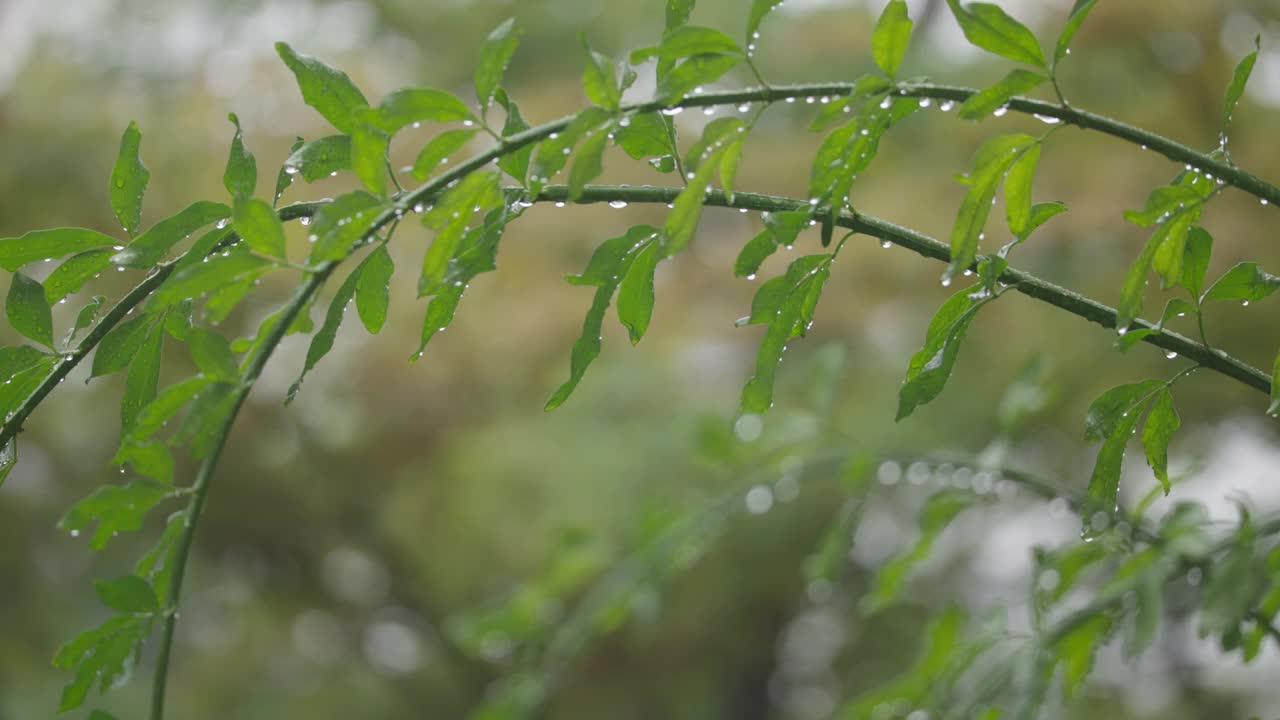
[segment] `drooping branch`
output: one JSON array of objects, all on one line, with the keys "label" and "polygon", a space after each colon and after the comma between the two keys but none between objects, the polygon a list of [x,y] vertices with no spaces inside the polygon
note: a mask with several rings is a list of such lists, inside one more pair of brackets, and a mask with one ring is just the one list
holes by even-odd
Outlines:
[{"label": "drooping branch", "polygon": [[[1231,378],[1263,393],[1269,393],[1271,379],[1265,373],[1227,354],[1177,333],[1164,329],[1142,338],[1144,342],[1178,354],[1204,367]],[[1116,309],[1022,271],[1011,267],[999,279],[1021,293],[1108,328],[1116,326]],[[836,222],[838,226],[901,246],[928,258],[950,262],[950,252],[947,244],[918,232],[863,213],[842,213]],[[674,187],[588,186],[582,196],[582,202],[672,203],[683,188]],[[706,205],[770,212],[798,210],[809,207],[804,200],[736,191],[731,202],[723,191],[713,190],[706,195]],[[568,186],[549,186],[540,193],[536,200],[562,202],[569,200]],[[1138,319],[1130,329],[1155,329],[1155,325]]]}]

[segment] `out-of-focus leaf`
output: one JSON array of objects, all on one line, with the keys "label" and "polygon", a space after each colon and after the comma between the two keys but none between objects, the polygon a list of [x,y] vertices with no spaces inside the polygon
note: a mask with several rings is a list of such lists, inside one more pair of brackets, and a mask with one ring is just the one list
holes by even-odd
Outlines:
[{"label": "out-of-focus leaf", "polygon": [[121,532],[131,532],[140,529],[147,513],[167,496],[168,490],[150,483],[132,481],[125,485],[109,485],[98,488],[91,495],[72,506],[58,523],[60,527],[77,536],[97,524],[89,545],[96,550],[102,549],[110,538]]},{"label": "out-of-focus leaf", "polygon": [[117,615],[110,618],[99,627],[81,634],[62,647],[55,656],[54,663],[57,667],[75,671],[75,676],[63,689],[58,712],[66,712],[80,707],[95,684],[104,692],[127,681],[139,660],[142,645],[150,634],[153,618],[142,615]]},{"label": "out-of-focus leaf", "polygon": [[920,535],[913,547],[887,561],[878,571],[865,598],[863,607],[865,612],[876,612],[892,604],[899,597],[910,571],[926,558],[937,538],[961,512],[971,507],[977,498],[972,492],[955,489],[945,489],[930,496],[921,509],[918,516]]},{"label": "out-of-focus leaf", "polygon": [[603,171],[603,155],[609,140],[609,125],[590,131],[586,139],[582,141],[574,157],[574,162],[569,175],[569,200],[575,202],[580,200],[586,184],[598,177]]},{"label": "out-of-focus leaf", "polygon": [[323,324],[313,337],[308,349],[303,369],[288,391],[285,404],[291,403],[299,389],[307,373],[331,350],[336,338],[337,332],[345,314],[346,308],[355,295],[363,265],[353,270],[336,292],[329,306]]},{"label": "out-of-focus leaf", "polygon": [[135,567],[135,575],[148,579],[154,589],[156,596],[162,599],[167,597],[173,572],[171,557],[172,553],[185,529],[187,513],[183,510],[172,514],[169,518],[164,531],[154,547],[140,558]]},{"label": "out-of-focus leaf", "polygon": [[235,127],[228,158],[223,178],[224,186],[233,198],[243,197],[252,197],[256,187],[257,177],[256,158],[244,147],[242,131],[238,117],[232,112],[228,117]]},{"label": "out-of-focus leaf", "polygon": [[334,135],[307,142],[293,149],[285,163],[284,170],[287,174],[300,176],[309,183],[321,179],[330,177],[341,171],[351,169],[351,138],[347,135]]},{"label": "out-of-focus leaf", "polygon": [[217,381],[236,382],[240,379],[238,364],[230,348],[230,344],[222,335],[203,328],[194,328],[189,331],[186,342],[195,364],[205,376]]},{"label": "out-of-focus leaf", "polygon": [[338,130],[345,134],[351,134],[353,126],[351,112],[355,108],[369,103],[345,72],[332,67],[316,58],[295,52],[286,42],[276,42],[275,47],[276,51],[295,76],[304,101],[315,109]]},{"label": "out-of-focus leaf", "polygon": [[508,65],[518,45],[521,31],[516,25],[514,16],[503,22],[489,34],[482,48],[480,61],[474,73],[474,84],[477,99],[482,109],[487,109],[491,103],[495,92],[501,83]]},{"label": "out-of-focus leaf", "polygon": [[1068,698],[1073,697],[1076,690],[1091,670],[1097,649],[1104,644],[1112,626],[1112,621],[1106,615],[1098,614],[1085,621],[1080,623],[1059,638],[1055,644],[1054,649],[1063,668],[1063,693]]},{"label": "out-of-focus leaf", "polygon": [[141,135],[136,122],[131,122],[122,136],[118,155],[113,168],[110,185],[110,197],[112,209],[126,232],[131,236],[135,235],[139,228],[143,198],[151,173],[141,161],[139,154]]},{"label": "out-of-focus leaf", "polygon": [[1048,67],[1039,43],[1034,34],[1025,26],[1010,16],[998,5],[978,2],[962,5],[959,0],[946,0],[965,36],[973,45],[1009,59],[1043,68]]},{"label": "out-of-focus leaf", "polygon": [[159,609],[159,603],[153,590],[147,581],[134,575],[126,575],[110,580],[95,580],[94,585],[95,591],[101,601],[110,609],[123,613],[153,613]]},{"label": "out-of-focus leaf", "polygon": [[253,250],[271,257],[281,258],[285,257],[285,235],[283,225],[271,205],[262,200],[245,196],[238,196],[234,202],[233,219],[235,230]]},{"label": "out-of-focus leaf", "polygon": [[895,77],[906,52],[912,28],[912,22],[909,17],[907,4],[902,0],[891,0],[885,7],[874,28],[871,43],[872,55],[876,63],[890,78]]},{"label": "out-of-focus leaf", "polygon": [[1005,106],[1013,97],[1026,93],[1046,81],[1047,77],[1039,73],[1019,68],[1011,71],[1000,81],[972,95],[959,106],[958,113],[961,118],[972,120],[983,120],[999,108]]},{"label": "out-of-focus leaf", "polygon": [[116,239],[96,231],[84,228],[67,227],[33,231],[18,237],[0,239],[0,267],[12,272],[29,263],[63,257],[76,253],[115,246],[118,242]]},{"label": "out-of-focus leaf", "polygon": [[198,201],[191,204],[178,213],[157,223],[136,238],[127,246],[112,257],[112,262],[123,266],[146,269],[158,263],[173,246],[197,230],[212,223],[230,218],[232,214],[231,208],[221,203],[206,201]]},{"label": "out-of-focus leaf", "polygon": [[20,272],[15,271],[5,305],[6,316],[11,327],[22,335],[43,344],[53,349],[52,320],[51,310],[42,285],[37,281]]},{"label": "out-of-focus leaf", "polygon": [[1273,369],[1271,383],[1271,402],[1268,413],[1274,417],[1280,413],[1280,354],[1278,354]]}]

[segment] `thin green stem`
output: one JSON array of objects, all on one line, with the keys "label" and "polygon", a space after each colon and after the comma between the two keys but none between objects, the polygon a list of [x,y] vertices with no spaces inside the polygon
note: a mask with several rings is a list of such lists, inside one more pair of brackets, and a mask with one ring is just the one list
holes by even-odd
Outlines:
[{"label": "thin green stem", "polygon": [[[1197,364],[1238,381],[1263,393],[1270,393],[1270,376],[1240,360],[1180,334],[1166,330],[1143,337],[1143,342],[1176,353]],[[1116,327],[1116,310],[1099,302],[1010,266],[999,279],[1018,292],[1108,328]],[[866,214],[844,212],[837,217],[836,225],[898,245],[928,258],[950,262],[950,250],[947,244],[918,232]],[[672,203],[683,189],[675,187],[592,186],[586,187],[579,202],[588,203],[621,200],[630,203]],[[788,211],[808,208],[808,204],[801,200],[735,190],[732,204],[723,191],[714,190],[706,195],[706,205],[770,212]],[[531,201],[568,201],[568,186],[547,186]],[[1154,324],[1136,319],[1129,329],[1155,328]]]}]

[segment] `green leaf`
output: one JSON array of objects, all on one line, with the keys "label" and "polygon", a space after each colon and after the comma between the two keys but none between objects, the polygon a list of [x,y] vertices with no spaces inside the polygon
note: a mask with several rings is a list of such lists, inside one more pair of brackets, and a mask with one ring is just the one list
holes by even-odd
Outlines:
[{"label": "green leaf", "polygon": [[665,123],[657,112],[631,114],[619,121],[614,132],[615,141],[627,154],[636,159],[642,160],[654,157],[673,156],[677,151],[671,144]]},{"label": "green leaf", "polygon": [[765,230],[748,242],[735,261],[735,275],[739,277],[747,277],[755,274],[764,260],[773,254],[779,246],[791,246],[800,232],[808,226],[812,211],[805,209],[801,210],[763,213],[762,218],[765,224]]},{"label": "green leaf", "polygon": [[171,442],[175,445],[186,445],[193,459],[200,460],[207,457],[222,434],[222,429],[241,396],[234,386],[227,383],[214,383],[194,398],[191,407]]},{"label": "green leaf", "polygon": [[1081,26],[1090,12],[1099,0],[1076,0],[1075,4],[1061,33],[1056,44],[1054,64],[1060,63],[1070,52],[1070,45]]},{"label": "green leaf", "polygon": [[906,52],[913,24],[909,17],[907,4],[902,0],[891,0],[885,7],[873,30],[871,45],[873,59],[883,72],[891,78],[895,77]]},{"label": "green leaf", "polygon": [[110,609],[123,613],[153,613],[159,610],[159,603],[153,590],[146,580],[132,575],[128,575],[109,580],[94,580],[94,589],[100,600]]},{"label": "green leaf", "polygon": [[311,230],[315,240],[309,259],[310,264],[315,265],[325,261],[340,260],[348,254],[359,240],[365,236],[385,206],[385,200],[365,191],[358,190],[339,196],[319,210],[313,218]]},{"label": "green leaf", "polygon": [[7,476],[16,465],[17,459],[17,445],[16,438],[11,437],[0,448],[0,487],[2,487]]},{"label": "green leaf", "polygon": [[597,107],[590,107],[580,112],[564,131],[554,135],[539,143],[532,156],[532,165],[529,185],[531,190],[536,191],[540,189],[565,167],[574,146],[591,131],[609,122],[610,118],[609,112]]},{"label": "green leaf", "polygon": [[514,16],[503,22],[489,34],[482,48],[481,58],[474,75],[474,84],[477,99],[482,109],[487,110],[493,100],[494,94],[501,83],[509,63],[518,45],[521,31],[516,25]]},{"label": "green leaf", "polygon": [[367,330],[373,334],[377,334],[385,323],[390,299],[389,284],[395,266],[385,244],[378,247],[360,264],[355,296],[358,314]]},{"label": "green leaf", "polygon": [[1185,245],[1189,230],[1198,213],[1193,211],[1179,213],[1161,227],[1155,235],[1160,238],[1152,257],[1152,267],[1160,276],[1162,289],[1172,288],[1181,280],[1183,273],[1183,262],[1185,255]]},{"label": "green leaf", "polygon": [[619,287],[617,303],[618,317],[623,326],[627,328],[632,344],[636,344],[641,340],[649,325],[655,300],[654,277],[656,266],[660,259],[658,238],[660,232],[655,228],[651,228],[653,235],[644,248],[638,251]]},{"label": "green leaf", "polygon": [[452,321],[461,298],[471,281],[476,275],[496,269],[496,257],[497,247],[509,217],[507,209],[504,205],[488,214],[482,226],[474,229],[469,233],[463,244],[467,248],[451,260],[443,281],[430,294],[434,295],[425,314],[420,346],[410,360],[415,361],[420,358],[426,346],[435,334],[445,329]]},{"label": "green leaf", "polygon": [[1243,302],[1250,302],[1264,299],[1280,288],[1280,276],[1272,275],[1264,271],[1255,262],[1248,261],[1239,263],[1231,268],[1218,279],[1205,293],[1202,300],[1237,300]]},{"label": "green leaf", "polygon": [[111,248],[87,251],[73,256],[60,265],[46,278],[44,285],[47,302],[52,305],[67,296],[80,290],[86,283],[111,266],[110,258],[116,251]]},{"label": "green leaf", "polygon": [[997,189],[1012,165],[1019,160],[1024,153],[1037,144],[1037,139],[1023,133],[990,138],[978,149],[973,170],[969,178],[969,187],[957,216],[950,240],[951,260],[943,279],[949,279],[972,265],[991,207]]},{"label": "green leaf", "polygon": [[110,538],[121,532],[132,532],[140,529],[147,513],[156,505],[168,496],[168,490],[150,483],[132,481],[125,485],[108,485],[97,489],[89,496],[73,505],[59,521],[58,526],[77,536],[97,524],[89,545],[96,550],[101,550]]},{"label": "green leaf", "polygon": [[202,314],[205,321],[213,325],[221,324],[238,305],[244,300],[257,284],[260,274],[248,273],[213,290],[205,302]]},{"label": "green leaf", "polygon": [[292,150],[284,165],[284,172],[290,175],[299,175],[308,183],[330,177],[341,171],[350,169],[352,165],[351,156],[351,138],[347,135],[335,135],[321,138],[301,145]]},{"label": "green leaf", "polygon": [[499,184],[500,176],[496,171],[474,172],[460,181],[446,192],[429,212],[424,215],[424,223],[436,230],[436,235],[424,257],[419,283],[419,296],[425,295],[441,281],[446,273],[450,262],[462,248],[462,241],[474,212],[486,213],[505,202]]},{"label": "green leaf", "polygon": [[727,54],[707,54],[693,55],[681,63],[663,77],[658,86],[657,95],[663,102],[673,103],[684,97],[695,88],[717,80],[728,71],[742,62],[742,56]]},{"label": "green leaf", "polygon": [[611,59],[592,50],[584,33],[581,39],[586,58],[583,76],[584,92],[593,103],[610,110],[617,110],[621,99],[621,90],[618,84],[616,69]]},{"label": "green leaf", "polygon": [[1278,354],[1272,371],[1271,388],[1271,402],[1268,413],[1274,417],[1280,414],[1280,354]]},{"label": "green leaf", "polygon": [[1212,252],[1213,238],[1203,227],[1196,225],[1190,229],[1185,242],[1181,284],[1187,288],[1193,298],[1198,299],[1202,292]]},{"label": "green leaf", "polygon": [[5,312],[10,325],[19,333],[48,347],[53,348],[51,311],[42,284],[20,272],[15,272],[6,301]]},{"label": "green leaf", "polygon": [[317,110],[334,127],[344,134],[350,134],[353,129],[351,113],[354,108],[370,104],[345,72],[332,67],[316,58],[295,52],[286,42],[276,42],[275,50],[294,75],[305,103]]},{"label": "green leaf", "polygon": [[694,8],[696,0],[667,0],[665,12],[665,30],[669,31],[684,25],[688,22],[690,16]]},{"label": "green leaf", "polygon": [[1063,203],[1055,201],[1039,203],[1032,206],[1029,218],[1023,232],[1017,238],[1018,243],[1025,241],[1031,234],[1051,218],[1067,210],[1067,208]]},{"label": "green leaf", "polygon": [[1226,128],[1230,123],[1233,114],[1243,94],[1256,62],[1260,45],[1260,36],[1256,36],[1255,41],[1255,49],[1240,60],[1234,70],[1233,77],[1227,89],[1224,100],[1223,119],[1223,127]]},{"label": "green leaf", "polygon": [[27,345],[0,348],[0,382],[9,380],[22,371],[33,368],[50,358],[50,355],[35,348]]},{"label": "green leaf", "polygon": [[60,649],[55,657],[55,665],[61,668],[76,670],[75,677],[63,689],[58,712],[65,712],[81,706],[95,682],[103,692],[127,681],[139,660],[142,646],[150,633],[153,618],[137,615],[117,615],[110,618],[99,627],[81,634]]},{"label": "green leaf", "polygon": [[470,120],[474,117],[470,110],[461,100],[451,93],[442,90],[423,88],[405,88],[394,91],[386,96],[379,105],[375,114],[371,114],[371,122],[385,133],[392,135],[406,126],[423,122],[445,122]]},{"label": "green leaf", "polygon": [[361,106],[352,110],[351,153],[352,167],[365,186],[374,194],[380,196],[385,192],[387,165],[387,157],[390,139],[389,135],[374,125],[378,113],[370,108]]},{"label": "green leaf", "polygon": [[585,186],[600,175],[603,171],[603,154],[608,144],[610,126],[606,125],[589,133],[578,149],[574,157],[574,162],[569,175],[569,201],[576,202],[581,199]]},{"label": "green leaf", "polygon": [[93,354],[93,367],[91,378],[111,374],[127,368],[142,345],[155,322],[151,315],[142,314],[111,329],[97,346],[97,350]]},{"label": "green leaf", "polygon": [[1011,167],[1006,178],[1004,187],[1008,225],[1012,234],[1017,237],[1024,236],[1031,219],[1032,207],[1032,185],[1040,154],[1040,145],[1035,145],[1025,151]]},{"label": "green leaf", "polygon": [[1202,195],[1192,186],[1181,183],[1157,186],[1150,193],[1143,209],[1125,211],[1124,216],[1126,220],[1141,227],[1150,227],[1167,221],[1173,216],[1202,200]]},{"label": "green leaf", "polygon": [[753,0],[748,19],[746,34],[747,42],[749,47],[757,41],[759,36],[758,30],[764,19],[773,9],[782,4],[783,0]]},{"label": "green leaf", "polygon": [[284,227],[273,208],[263,200],[241,195],[235,199],[233,213],[233,222],[235,230],[254,251],[271,257],[284,258],[286,250]]},{"label": "green leaf", "polygon": [[[124,444],[140,444],[148,440],[190,402],[217,381],[211,376],[203,373],[168,386],[138,413]],[[238,371],[229,377],[232,382],[238,379]]]},{"label": "green leaf", "polygon": [[156,327],[144,340],[129,365],[126,380],[124,395],[121,402],[122,435],[127,436],[140,410],[156,398],[158,386],[164,333]]},{"label": "green leaf", "polygon": [[1039,73],[1018,68],[1011,71],[1000,81],[972,95],[959,106],[958,114],[961,118],[981,121],[1005,105],[1016,96],[1024,94],[1046,81],[1047,77]]},{"label": "green leaf", "polygon": [[622,278],[628,275],[633,263],[652,242],[655,228],[641,225],[629,229],[625,235],[605,241],[596,249],[582,274],[569,278],[571,283],[581,285],[596,285],[597,289],[592,305],[585,318],[581,335],[574,345],[571,354],[570,378],[555,391],[543,408],[548,411],[560,406],[568,399],[583,377],[587,369],[601,351],[601,332],[605,313]]},{"label": "green leaf", "polygon": [[441,133],[426,144],[419,153],[412,168],[412,172],[419,180],[424,180],[452,154],[464,147],[480,130],[479,127],[449,130]]},{"label": "green leaf", "polygon": [[944,489],[930,496],[918,513],[920,535],[913,547],[888,560],[877,572],[863,601],[863,610],[870,613],[877,612],[893,604],[900,595],[906,580],[913,569],[927,557],[936,540],[959,514],[973,505],[978,497],[972,492],[956,489]]},{"label": "green leaf", "polygon": [[1168,449],[1169,441],[1180,425],[1180,418],[1174,406],[1172,396],[1167,387],[1157,392],[1155,399],[1150,405],[1150,409],[1145,422],[1142,439],[1148,463],[1167,495],[1171,488],[1168,476]]},{"label": "green leaf", "polygon": [[[273,203],[278,202],[287,188],[292,185],[294,175],[298,172],[296,167],[290,166],[287,162],[281,166],[277,174],[275,193],[273,197]],[[305,145],[305,140],[299,135],[290,149],[290,157]]]},{"label": "green leaf", "polygon": [[119,243],[116,239],[93,230],[82,228],[56,228],[29,232],[21,236],[0,239],[0,267],[13,272],[28,263],[56,258],[100,248],[109,248]]},{"label": "green leaf", "polygon": [[303,369],[288,391],[285,404],[291,403],[299,389],[306,375],[332,348],[347,307],[355,295],[363,264],[352,271],[337,291],[332,299],[321,327],[314,335],[308,348]]},{"label": "green leaf", "polygon": [[229,194],[234,198],[252,196],[256,187],[257,177],[256,158],[244,147],[241,127],[237,115],[232,113],[227,117],[234,124],[235,129],[223,178],[223,182]]},{"label": "green leaf", "polygon": [[136,122],[131,122],[123,134],[118,155],[111,174],[110,197],[112,209],[127,233],[131,236],[135,235],[139,229],[143,197],[151,174],[139,157],[141,135]]},{"label": "green leaf", "polygon": [[753,299],[750,323],[767,322],[768,327],[757,352],[756,371],[744,387],[740,404],[742,412],[763,413],[771,407],[777,370],[788,343],[792,338],[805,336],[812,323],[818,299],[830,274],[831,254],[815,254],[798,258],[790,264],[785,274],[762,285]]},{"label": "green leaf", "polygon": [[189,299],[217,290],[237,281],[260,277],[279,266],[274,262],[251,254],[240,245],[226,252],[210,257],[207,261],[194,264],[175,272],[155,291],[149,303],[149,310],[157,311]]},{"label": "green leaf", "polygon": [[1142,408],[1165,383],[1159,380],[1150,379],[1141,382],[1120,385],[1110,389],[1094,400],[1087,412],[1086,420],[1085,439],[1094,441],[1101,440],[1117,435],[1120,428],[1129,422],[1128,418],[1133,417],[1141,413]]},{"label": "green leaf", "polygon": [[908,416],[920,405],[930,402],[941,393],[952,371],[967,329],[980,309],[995,297],[990,295],[975,299],[973,288],[965,288],[951,296],[939,309],[931,321],[927,331],[923,347],[913,355],[910,361],[904,382],[899,391],[899,406],[896,419],[900,421]]},{"label": "green leaf", "polygon": [[[527,145],[519,149],[508,153],[498,160],[498,167],[509,175],[522,185],[526,184],[530,160],[533,150],[533,146]],[[518,105],[507,96],[506,92],[499,88],[495,94],[495,100],[503,107],[507,114],[502,131],[503,138],[507,138],[524,131],[530,127],[520,113]]]},{"label": "green leaf", "polygon": [[1069,699],[1073,697],[1075,691],[1091,670],[1097,649],[1103,645],[1112,626],[1112,621],[1105,615],[1100,613],[1087,620],[1077,624],[1070,630],[1058,638],[1054,646],[1058,660],[1063,666],[1063,692],[1065,697]]},{"label": "green leaf", "polygon": [[157,223],[136,238],[127,246],[112,257],[112,262],[123,266],[144,269],[152,267],[161,260],[172,247],[202,227],[231,217],[233,210],[221,202],[198,201],[191,204],[178,213]]},{"label": "green leaf", "polygon": [[196,365],[205,376],[214,380],[234,383],[240,380],[239,366],[230,348],[229,342],[221,335],[203,328],[191,328],[186,341],[193,360]]},{"label": "green leaf", "polygon": [[1260,571],[1257,555],[1257,529],[1247,517],[1242,522],[1228,545],[1228,551],[1206,567],[1207,575],[1200,601],[1200,629],[1202,634],[1224,635],[1238,630],[1239,624],[1246,619],[1266,587],[1266,575]]},{"label": "green leaf", "polygon": [[[721,118],[707,125],[700,140],[690,149],[685,170],[694,174],[687,179],[687,186],[677,197],[664,225],[666,243],[663,252],[665,258],[673,255],[688,246],[694,235],[706,198],[706,192],[713,174],[723,169],[722,158],[745,140],[745,123],[737,118]],[[732,165],[728,182],[732,183]]]},{"label": "green leaf", "polygon": [[987,3],[970,3],[964,6],[957,0],[946,0],[965,36],[973,45],[1012,60],[1046,68],[1047,64],[1038,40],[1029,29],[1007,14],[998,5]]},{"label": "green leaf", "polygon": [[187,514],[184,510],[172,513],[169,518],[164,531],[154,547],[140,558],[135,566],[135,575],[149,580],[158,598],[167,598],[173,572],[172,551],[176,548],[185,529]]}]

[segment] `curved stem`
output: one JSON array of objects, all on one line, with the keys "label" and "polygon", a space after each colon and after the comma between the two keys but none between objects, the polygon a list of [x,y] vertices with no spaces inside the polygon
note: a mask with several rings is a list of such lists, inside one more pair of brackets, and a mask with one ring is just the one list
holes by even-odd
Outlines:
[{"label": "curved stem", "polygon": [[[1225,353],[1169,330],[1161,330],[1143,338],[1143,342],[1177,353],[1185,358],[1264,393],[1270,393],[1270,376]],[[1014,290],[1107,328],[1116,327],[1116,310],[1073,291],[1048,282],[1027,272],[1010,267],[999,278]],[[950,262],[950,250],[947,244],[918,232],[869,215],[845,212],[838,217],[836,225],[893,243],[926,257],[946,262]],[[630,203],[672,203],[683,189],[676,187],[593,186],[586,186],[580,202],[604,202],[620,200]],[[772,212],[797,210],[809,207],[805,201],[735,190],[731,204],[723,191],[715,190],[706,195],[706,205]],[[532,200],[566,202],[569,198],[568,186],[547,186]],[[1130,329],[1156,329],[1154,324],[1136,319]]]},{"label": "curved stem", "polygon": [[272,326],[261,347],[261,351],[252,358],[235,393],[235,398],[208,455],[201,464],[193,485],[191,499],[185,512],[183,531],[174,550],[173,572],[165,605],[165,616],[152,691],[151,720],[161,720],[163,716],[172,644],[178,618],[176,610],[180,601],[185,572],[197,525],[207,499],[210,482],[232,426],[242,405],[271,355],[293,321],[339,263],[331,262],[311,274],[290,299],[280,320]]}]

